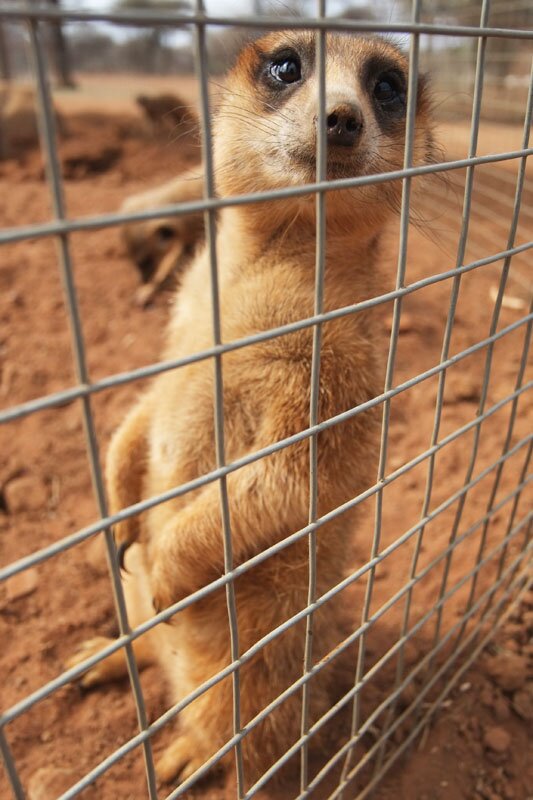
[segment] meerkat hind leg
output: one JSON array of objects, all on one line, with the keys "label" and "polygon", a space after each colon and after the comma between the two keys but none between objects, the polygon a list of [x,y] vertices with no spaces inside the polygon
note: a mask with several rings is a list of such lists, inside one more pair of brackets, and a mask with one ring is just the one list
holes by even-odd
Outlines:
[{"label": "meerkat hind leg", "polygon": [[[127,567],[132,571],[122,579],[130,627],[134,628],[151,617],[154,613],[150,598],[146,575],[143,570],[139,545],[134,545],[127,551]],[[106,658],[93,666],[81,676],[80,683],[85,689],[127,677],[126,648],[121,647]],[[102,650],[115,640],[104,636],[95,636],[84,641],[65,663],[66,668],[72,668]],[[154,661],[157,649],[154,645],[154,638],[157,634],[152,629],[132,642],[137,668],[142,669]]]},{"label": "meerkat hind leg", "polygon": [[[127,674],[127,663],[124,648],[120,648],[103,660],[98,662],[81,676],[80,685],[84,688],[90,688],[124,678]],[[66,660],[65,665],[69,670],[99,652],[115,641],[112,637],[96,636],[82,642],[80,646],[72,656]],[[136,647],[134,642],[134,650],[135,658],[138,668],[141,669],[149,664],[151,660],[143,648]]]}]

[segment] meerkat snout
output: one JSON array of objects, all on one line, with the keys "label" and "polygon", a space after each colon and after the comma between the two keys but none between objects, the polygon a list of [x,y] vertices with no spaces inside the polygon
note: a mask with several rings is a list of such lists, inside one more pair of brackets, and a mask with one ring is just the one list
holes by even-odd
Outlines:
[{"label": "meerkat snout", "polygon": [[360,107],[353,103],[334,104],[334,106],[327,109],[326,123],[327,133],[327,141],[328,147],[338,147],[351,148],[357,143],[363,128],[363,115]]}]

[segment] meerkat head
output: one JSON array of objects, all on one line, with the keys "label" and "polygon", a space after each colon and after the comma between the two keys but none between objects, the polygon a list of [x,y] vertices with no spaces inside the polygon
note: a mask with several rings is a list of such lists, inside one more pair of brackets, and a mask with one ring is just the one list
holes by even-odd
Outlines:
[{"label": "meerkat head", "polygon": [[[306,31],[272,33],[250,44],[242,51],[222,93],[215,125],[215,156],[217,187],[221,196],[312,183],[316,177],[316,159],[319,85],[315,52],[316,34]],[[346,178],[390,171],[403,168],[408,76],[408,60],[396,46],[379,38],[329,33],[326,38],[326,90],[325,117],[328,179]],[[345,213],[353,218],[354,211],[378,222],[390,205],[397,205],[401,184],[397,181],[359,187],[348,192],[328,193],[328,205],[336,204],[335,215]],[[419,164],[432,160],[433,152],[430,117],[430,104],[424,79],[419,78],[413,162]],[[302,205],[302,200],[295,199],[292,203]]]}]

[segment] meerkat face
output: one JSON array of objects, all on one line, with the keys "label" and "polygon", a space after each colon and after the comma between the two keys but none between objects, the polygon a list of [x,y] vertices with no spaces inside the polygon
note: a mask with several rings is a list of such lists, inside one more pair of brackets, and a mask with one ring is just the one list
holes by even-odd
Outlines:
[{"label": "meerkat face", "polygon": [[[229,76],[226,90],[222,96],[216,122],[215,152],[219,190],[222,195],[313,182],[316,178],[316,158],[318,114],[318,72],[315,53],[316,34],[305,31],[270,34],[245,48]],[[326,88],[325,121],[327,148],[327,179],[354,177],[401,169],[404,157],[408,72],[408,60],[395,46],[378,38],[329,33],[326,38]],[[419,79],[414,148],[414,163],[423,163],[431,157],[432,143],[429,119],[429,103],[424,81]],[[387,189],[368,186],[359,191],[359,201],[382,203]],[[354,199],[358,192],[350,192]]]}]

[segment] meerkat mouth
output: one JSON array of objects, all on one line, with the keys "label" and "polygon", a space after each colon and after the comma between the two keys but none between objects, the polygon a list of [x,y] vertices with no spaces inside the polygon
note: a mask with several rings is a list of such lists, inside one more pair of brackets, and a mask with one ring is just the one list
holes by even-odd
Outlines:
[{"label": "meerkat mouth", "polygon": [[[365,160],[363,154],[359,154],[352,152],[346,154],[339,152],[336,149],[327,153],[326,172],[325,176],[327,180],[357,177],[366,173],[364,168],[365,164]],[[309,148],[309,150],[300,150],[292,154],[291,158],[308,172],[309,180],[316,180],[317,170],[317,155],[314,149]]]}]

